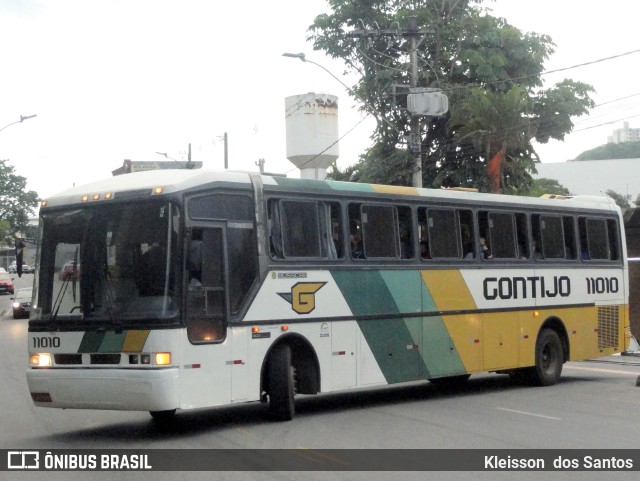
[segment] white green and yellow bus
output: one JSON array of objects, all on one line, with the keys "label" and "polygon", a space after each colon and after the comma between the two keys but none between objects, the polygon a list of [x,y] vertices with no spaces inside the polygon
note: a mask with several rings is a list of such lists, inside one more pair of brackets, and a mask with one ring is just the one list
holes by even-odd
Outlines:
[{"label": "white green and yellow bus", "polygon": [[41,206],[34,299],[29,321],[27,381],[33,402],[41,407],[149,411],[156,420],[169,418],[178,410],[263,401],[276,419],[292,419],[295,395],[325,393],[421,380],[445,383],[465,381],[473,373],[497,371],[540,386],[557,383],[564,363],[623,352],[629,339],[628,284],[625,241],[620,210],[610,199],[596,197],[530,198],[457,191],[296,179],[248,173],[198,170],[167,170],[128,174],[68,190],[46,200]]}]

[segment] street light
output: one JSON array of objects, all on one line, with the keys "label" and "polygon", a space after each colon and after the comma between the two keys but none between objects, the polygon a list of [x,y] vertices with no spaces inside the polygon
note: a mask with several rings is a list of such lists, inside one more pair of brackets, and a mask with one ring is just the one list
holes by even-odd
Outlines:
[{"label": "street light", "polygon": [[19,120],[12,122],[6,125],[0,129],[0,132],[10,126],[18,123],[22,123],[25,119],[26,120],[33,118],[37,116],[35,113],[34,115],[30,115],[26,116],[21,115]]},{"label": "street light", "polygon": [[320,64],[313,61],[306,59],[305,53],[283,53],[282,56],[292,58],[297,58],[304,62],[310,63],[319,67],[325,71],[345,87],[350,93],[364,102],[365,101],[359,97],[354,91],[339,78],[326,68]]},{"label": "street light", "polygon": [[375,108],[360,95],[351,88],[329,70],[322,65],[313,61],[306,59],[305,53],[283,53],[282,56],[292,58],[296,58],[304,62],[313,64],[321,68],[339,82],[348,92],[365,105],[367,112],[375,117],[377,121],[382,121],[395,130],[397,130],[393,124],[389,120],[384,117],[379,117]]}]

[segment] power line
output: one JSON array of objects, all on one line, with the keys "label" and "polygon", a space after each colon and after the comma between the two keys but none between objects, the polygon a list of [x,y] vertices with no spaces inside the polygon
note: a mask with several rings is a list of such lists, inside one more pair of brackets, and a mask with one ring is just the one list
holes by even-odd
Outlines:
[{"label": "power line", "polygon": [[[448,91],[460,90],[479,87],[493,84],[519,80],[561,72],[616,59],[633,54],[640,53],[640,48],[625,52],[570,66],[529,75],[511,78],[506,80],[499,80],[480,84],[470,85],[441,90]],[[349,134],[371,114],[369,113],[338,139],[321,152],[305,163],[303,166],[314,160],[332,147],[339,141],[343,139]],[[573,130],[573,132],[578,132],[616,123],[627,119],[639,117],[640,114],[638,114],[578,129]],[[635,93],[630,95],[604,102],[594,106],[596,108],[640,95],[640,93]],[[362,55],[371,61],[385,68],[390,68],[372,59],[366,55],[359,49]],[[442,147],[446,148],[455,146],[456,144],[452,142],[448,142]],[[379,53],[392,59],[393,57],[384,54],[376,50]],[[380,159],[380,163],[384,165],[384,161],[389,159]],[[505,129],[503,133],[507,133],[509,129]],[[586,119],[575,123],[587,121]],[[539,124],[542,126],[549,124]],[[397,129],[393,129],[400,133]],[[290,172],[296,169],[291,169]],[[423,58],[422,61],[426,62]]]},{"label": "power line", "polygon": [[332,143],[319,153],[301,165],[297,167],[286,172],[287,174],[297,169],[301,169],[327,151],[345,137],[349,134],[359,125],[367,119],[371,114],[367,113],[364,117],[340,137]]}]

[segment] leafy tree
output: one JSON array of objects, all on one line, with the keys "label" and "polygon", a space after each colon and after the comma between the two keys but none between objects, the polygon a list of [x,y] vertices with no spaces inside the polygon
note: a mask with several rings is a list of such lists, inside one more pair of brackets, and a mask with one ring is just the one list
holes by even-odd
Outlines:
[{"label": "leafy tree", "polygon": [[358,180],[409,185],[415,166],[406,144],[410,133],[410,115],[403,106],[403,97],[395,94],[398,85],[407,86],[411,84],[410,64],[411,42],[406,32],[410,16],[416,16],[418,30],[427,31],[416,52],[419,64],[417,86],[439,88],[448,95],[450,111],[446,116],[422,118],[419,141],[424,186],[475,186],[481,190],[518,193],[529,188],[538,158],[532,146],[534,140],[544,143],[552,139],[563,140],[573,127],[571,117],[586,114],[593,103],[588,94],[593,88],[583,83],[566,80],[546,90],[542,88],[543,63],[553,52],[554,45],[548,36],[532,33],[525,34],[502,19],[490,16],[479,0],[329,0],[333,13],[318,15],[309,29],[313,48],[345,61],[347,71],[358,73],[359,79],[352,91],[364,109],[378,119],[372,146],[360,158],[351,175]]},{"label": "leafy tree", "polygon": [[15,170],[13,166],[9,165],[7,160],[0,160],[0,223],[2,226],[0,229],[0,241],[5,245],[13,246],[15,234],[26,229],[29,216],[33,215],[38,203],[38,196],[36,191],[26,191],[26,178],[15,174]]},{"label": "leafy tree", "polygon": [[533,179],[533,180],[529,188],[520,192],[521,195],[535,197],[539,197],[545,194],[558,195],[563,195],[567,196],[571,195],[570,191],[559,183],[556,179],[541,178],[539,179]]},{"label": "leafy tree", "polygon": [[621,208],[627,208],[631,207],[630,201],[631,199],[631,195],[624,195],[616,192],[612,190],[607,190],[605,193],[607,196],[614,200],[617,205]]}]

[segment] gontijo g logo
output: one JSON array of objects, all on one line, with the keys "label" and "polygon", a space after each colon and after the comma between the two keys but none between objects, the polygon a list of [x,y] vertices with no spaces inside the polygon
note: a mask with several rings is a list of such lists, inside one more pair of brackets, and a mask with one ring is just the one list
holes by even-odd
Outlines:
[{"label": "gontijo g logo", "polygon": [[319,291],[327,282],[299,282],[292,286],[290,293],[279,293],[277,294],[291,304],[293,310],[299,314],[307,314],[313,311],[316,307],[315,300],[315,293]]}]

